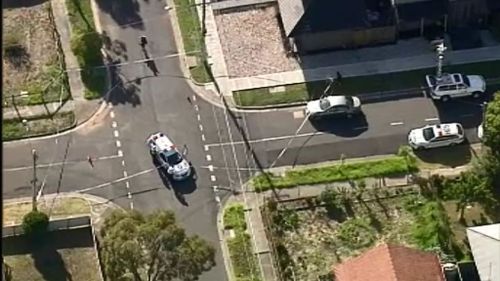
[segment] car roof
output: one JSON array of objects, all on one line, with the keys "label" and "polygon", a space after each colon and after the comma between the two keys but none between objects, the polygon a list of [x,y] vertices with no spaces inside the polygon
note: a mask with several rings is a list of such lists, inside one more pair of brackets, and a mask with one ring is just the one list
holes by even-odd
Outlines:
[{"label": "car roof", "polygon": [[345,105],[347,104],[347,100],[346,96],[342,96],[335,95],[331,96],[327,96],[327,98],[332,106],[341,105]]},{"label": "car roof", "polygon": [[148,138],[148,143],[155,145],[158,149],[162,151],[165,150],[171,150],[175,149],[175,146],[169,138],[164,134],[160,132],[159,132],[152,135]]},{"label": "car roof", "polygon": [[458,133],[458,128],[459,124],[457,123],[447,123],[445,124],[440,124],[432,125],[433,129],[436,136],[446,136],[457,135]]},{"label": "car roof", "polygon": [[454,84],[463,82],[463,79],[461,74],[457,73],[452,73],[454,74],[443,74],[439,80],[437,77],[435,77],[437,85],[441,85]]}]

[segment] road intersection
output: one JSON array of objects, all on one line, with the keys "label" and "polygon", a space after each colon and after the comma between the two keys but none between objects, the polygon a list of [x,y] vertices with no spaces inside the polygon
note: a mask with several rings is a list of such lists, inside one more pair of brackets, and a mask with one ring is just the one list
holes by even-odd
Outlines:
[{"label": "road intersection", "polygon": [[[453,101],[446,105],[440,105],[423,96],[363,105],[364,118],[313,124],[304,121],[303,107],[257,112],[238,111],[212,104],[197,96],[186,80],[186,76],[181,69],[169,14],[162,1],[145,1],[136,3],[134,19],[152,19],[125,25],[116,19],[130,17],[125,7],[103,11],[99,14],[103,30],[111,43],[108,51],[109,59],[116,64],[112,69],[113,89],[106,101],[108,106],[101,117],[74,131],[49,138],[4,143],[3,192],[4,198],[30,196],[32,192],[31,181],[33,173],[31,151],[35,148],[38,154],[37,175],[41,195],[68,192],[88,193],[108,199],[125,208],[133,208],[148,213],[162,208],[173,210],[187,231],[200,235],[215,245],[219,244],[216,219],[218,201],[229,195],[231,190],[239,191],[253,174],[270,166],[285,147],[289,146],[275,166],[304,164],[338,159],[342,156],[353,157],[393,153],[406,142],[407,134],[411,128],[438,122],[462,122],[469,142],[477,142],[476,128],[481,121],[482,111],[477,100]],[[180,147],[188,147],[187,157],[193,164],[196,171],[196,179],[174,184],[163,178],[156,168],[145,144],[146,137],[157,131],[165,132]],[[202,280],[223,280],[227,277],[219,250],[216,268],[202,276]],[[159,74],[154,75],[150,64],[140,63],[145,55],[139,44],[139,37],[148,36],[147,55],[152,58],[162,58],[152,61]],[[127,5],[116,1],[115,5]]]}]

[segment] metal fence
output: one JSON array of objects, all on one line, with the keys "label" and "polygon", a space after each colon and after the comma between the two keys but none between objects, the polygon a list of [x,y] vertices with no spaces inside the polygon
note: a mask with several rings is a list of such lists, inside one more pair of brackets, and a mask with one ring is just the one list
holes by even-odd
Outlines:
[{"label": "metal fence", "polygon": [[[88,227],[91,226],[91,218],[88,216],[81,216],[79,217],[70,218],[64,219],[58,219],[49,221],[48,231],[53,231],[69,229],[84,227]],[[24,233],[21,225],[14,225],[8,226],[2,228],[2,237],[16,236],[25,234]]]}]

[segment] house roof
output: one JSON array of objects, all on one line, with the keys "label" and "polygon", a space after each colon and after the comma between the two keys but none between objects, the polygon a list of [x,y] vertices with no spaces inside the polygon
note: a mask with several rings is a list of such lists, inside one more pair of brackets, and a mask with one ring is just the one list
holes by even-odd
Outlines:
[{"label": "house roof", "polygon": [[422,18],[428,19],[435,20],[442,18],[446,14],[447,8],[447,0],[421,0],[417,1],[413,0],[395,0],[395,4],[397,8],[399,18],[404,21],[416,21]]},{"label": "house roof", "polygon": [[482,280],[500,281],[500,224],[489,224],[491,225],[486,225],[467,228],[467,235],[474,259],[480,276]]},{"label": "house roof", "polygon": [[373,280],[382,281],[445,281],[444,277],[438,257],[435,254],[392,244],[382,244],[374,248],[355,258],[349,260],[339,265],[334,268],[335,278],[336,281],[369,281]]},{"label": "house roof", "polygon": [[[386,2],[386,0],[351,0],[347,1],[343,0],[278,0],[279,9],[286,36],[293,36],[298,33],[303,32],[310,32],[310,33],[345,29],[368,28],[368,27],[377,26],[381,23],[391,22],[393,16],[389,14],[389,20],[387,20],[388,14],[384,13],[378,13],[370,9],[371,6],[377,6],[379,2]],[[375,5],[371,2],[377,2]]]}]

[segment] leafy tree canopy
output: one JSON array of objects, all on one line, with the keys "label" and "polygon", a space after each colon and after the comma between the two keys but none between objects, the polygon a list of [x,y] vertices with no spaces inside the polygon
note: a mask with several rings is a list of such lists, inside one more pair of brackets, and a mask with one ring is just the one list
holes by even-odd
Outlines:
[{"label": "leafy tree canopy", "polygon": [[144,215],[136,211],[127,212],[121,211],[115,211],[105,220],[102,230],[103,241],[102,245],[103,261],[105,271],[110,280],[158,281],[183,280],[189,281],[198,279],[198,276],[215,265],[214,256],[216,250],[204,240],[197,236],[187,236],[184,230],[176,224],[175,215],[169,211],[158,212],[148,215]]},{"label": "leafy tree canopy", "polygon": [[494,155],[500,155],[500,92],[496,92],[493,100],[487,106],[485,121],[483,125],[484,129],[484,133],[483,140],[484,144],[490,147]]}]

